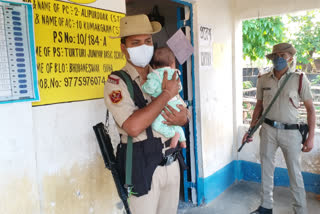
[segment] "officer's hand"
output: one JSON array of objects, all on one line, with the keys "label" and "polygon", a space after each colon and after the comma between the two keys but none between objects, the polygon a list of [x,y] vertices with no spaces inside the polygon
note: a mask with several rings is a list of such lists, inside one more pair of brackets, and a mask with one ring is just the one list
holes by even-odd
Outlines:
[{"label": "officer's hand", "polygon": [[164,108],[164,111],[160,114],[164,117],[165,121],[163,121],[164,124],[171,125],[183,126],[187,123],[188,119],[187,117],[188,111],[188,109],[182,105],[177,105],[177,106],[180,110],[180,112],[179,112],[172,107],[168,105]]},{"label": "officer's hand", "polygon": [[314,144],[313,143],[313,139],[311,139],[308,137],[304,143],[302,149],[303,152],[308,152],[312,150]]},{"label": "officer's hand", "polygon": [[163,92],[169,92],[170,98],[172,98],[178,94],[180,87],[180,80],[181,79],[177,78],[177,72],[175,71],[173,75],[171,80],[168,80],[168,75],[167,71],[164,71],[164,74],[162,84],[162,88]]},{"label": "officer's hand", "polygon": [[243,135],[242,144],[246,141],[248,142],[246,143],[252,142],[253,141],[253,137],[248,138],[248,132],[246,132],[244,136]]}]

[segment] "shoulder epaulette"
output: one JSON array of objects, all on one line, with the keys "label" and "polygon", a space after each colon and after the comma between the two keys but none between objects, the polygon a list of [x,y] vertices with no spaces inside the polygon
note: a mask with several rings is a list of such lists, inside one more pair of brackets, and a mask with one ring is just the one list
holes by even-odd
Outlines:
[{"label": "shoulder epaulette", "polygon": [[300,95],[302,87],[303,78],[304,72],[298,69],[296,69],[295,72],[292,72],[296,75],[299,75],[298,91],[299,96]]},{"label": "shoulder epaulette", "polygon": [[269,71],[267,72],[262,74],[260,73],[258,74],[258,78],[259,78],[266,75],[270,74],[271,71]]},{"label": "shoulder epaulette", "polygon": [[293,72],[291,72],[295,74],[299,74],[303,73],[301,70],[297,69]]}]

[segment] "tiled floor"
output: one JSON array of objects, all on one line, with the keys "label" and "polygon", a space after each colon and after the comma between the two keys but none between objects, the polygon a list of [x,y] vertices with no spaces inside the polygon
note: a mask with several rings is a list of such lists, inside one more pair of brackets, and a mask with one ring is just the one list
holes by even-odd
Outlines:
[{"label": "tiled floor", "polygon": [[[241,181],[235,184],[234,184],[223,193],[210,203],[206,205],[198,207],[193,207],[192,205],[184,203],[180,203],[179,206],[178,214],[248,214],[259,206],[260,202],[260,198],[259,194],[260,188],[260,183],[250,182]],[[275,214],[294,214],[291,206],[291,195],[289,189],[284,187],[275,187],[274,193],[274,197],[275,205],[273,212]],[[316,199],[316,194],[311,193],[307,193],[307,199],[309,214],[320,214],[320,201]]]}]

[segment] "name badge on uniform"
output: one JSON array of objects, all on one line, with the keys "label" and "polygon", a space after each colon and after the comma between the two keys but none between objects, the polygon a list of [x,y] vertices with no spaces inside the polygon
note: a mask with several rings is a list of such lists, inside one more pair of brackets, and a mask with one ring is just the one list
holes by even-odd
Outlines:
[{"label": "name badge on uniform", "polygon": [[111,83],[112,84],[119,84],[119,79],[114,78],[109,76],[107,82]]},{"label": "name badge on uniform", "polygon": [[109,97],[112,103],[117,104],[122,100],[122,95],[120,90],[115,90],[114,92],[113,90],[111,94],[109,94]]}]

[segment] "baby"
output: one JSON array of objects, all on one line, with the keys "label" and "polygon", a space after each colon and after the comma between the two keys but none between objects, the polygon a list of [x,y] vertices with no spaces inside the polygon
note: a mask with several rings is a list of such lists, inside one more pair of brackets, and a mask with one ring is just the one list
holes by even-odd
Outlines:
[{"label": "baby", "polygon": [[[179,69],[175,69],[175,57],[172,51],[169,48],[165,47],[163,48],[159,48],[155,50],[153,58],[153,72],[149,73],[147,77],[147,81],[142,85],[142,90],[153,97],[159,96],[162,92],[162,82],[165,70],[168,75],[168,80],[172,79],[173,74],[177,71],[179,75],[180,73]],[[163,123],[165,121],[164,117],[160,114],[155,120],[152,124],[152,129],[160,133],[167,138],[171,138],[171,147],[175,147],[179,140],[181,148],[186,148],[186,140],[184,132],[181,126],[170,126]],[[168,103],[169,105],[179,112],[180,110],[176,105],[182,105],[186,106],[185,104],[179,95],[174,96]],[[180,92],[182,89],[181,82],[180,84]]]}]

